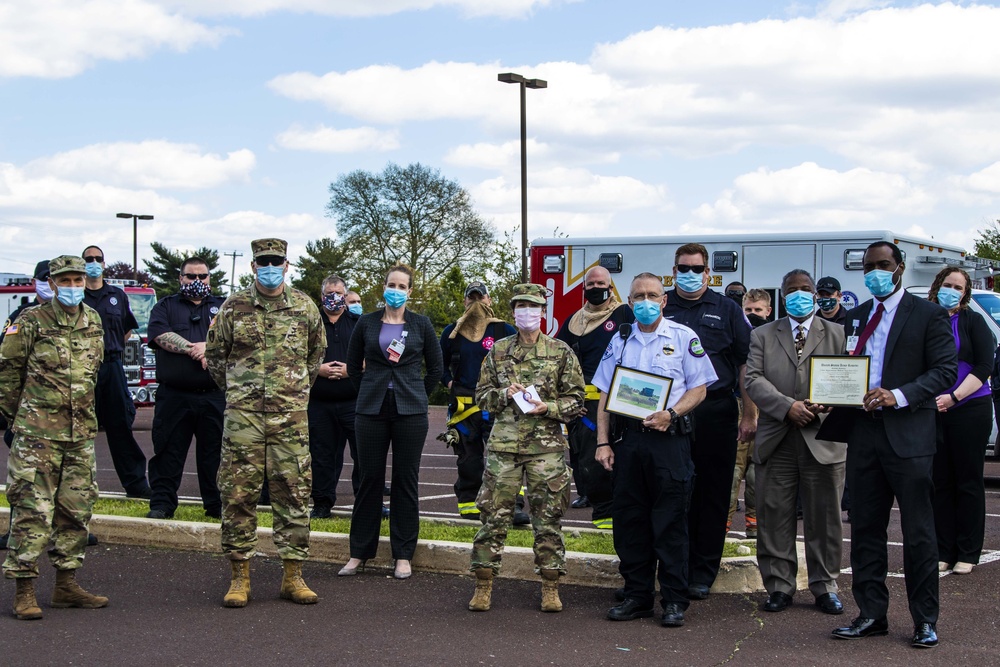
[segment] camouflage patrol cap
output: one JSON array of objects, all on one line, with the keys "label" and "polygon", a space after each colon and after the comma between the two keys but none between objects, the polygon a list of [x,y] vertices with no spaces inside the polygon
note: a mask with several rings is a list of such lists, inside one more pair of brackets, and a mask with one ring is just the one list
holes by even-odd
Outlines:
[{"label": "camouflage patrol cap", "polygon": [[54,258],[49,261],[49,276],[53,278],[58,275],[65,273],[86,273],[84,258],[77,256],[63,255]]},{"label": "camouflage patrol cap", "polygon": [[512,305],[517,301],[525,301],[544,306],[546,303],[546,290],[542,285],[529,283],[515,285],[510,301]]},{"label": "camouflage patrol cap", "polygon": [[287,257],[287,242],[283,240],[275,238],[266,238],[251,241],[251,247],[254,259],[263,256],[274,256]]}]

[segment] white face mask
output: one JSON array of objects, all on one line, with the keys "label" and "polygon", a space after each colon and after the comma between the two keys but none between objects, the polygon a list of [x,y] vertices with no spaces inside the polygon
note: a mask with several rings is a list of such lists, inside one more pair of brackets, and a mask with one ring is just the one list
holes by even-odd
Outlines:
[{"label": "white face mask", "polygon": [[53,291],[45,280],[40,280],[36,279],[35,284],[35,289],[38,299],[43,302],[49,302],[53,299],[54,295]]},{"label": "white face mask", "polygon": [[527,332],[532,332],[539,329],[540,325],[542,309],[541,307],[529,307],[525,308],[518,308],[514,310],[514,314],[515,324],[519,330]]}]

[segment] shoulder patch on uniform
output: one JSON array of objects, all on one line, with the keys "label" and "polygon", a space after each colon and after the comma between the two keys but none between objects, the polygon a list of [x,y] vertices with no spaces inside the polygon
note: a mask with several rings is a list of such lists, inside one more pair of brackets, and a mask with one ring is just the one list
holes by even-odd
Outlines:
[{"label": "shoulder patch on uniform", "polygon": [[481,344],[484,349],[489,350],[493,347],[495,343],[495,338],[487,336],[482,339]]},{"label": "shoulder patch on uniform", "polygon": [[602,360],[610,359],[613,355],[613,339],[608,345],[602,358]]},{"label": "shoulder patch on uniform", "polygon": [[116,305],[118,304],[118,300],[117,297],[112,296],[109,300],[110,304],[112,305]]},{"label": "shoulder patch on uniform", "polygon": [[212,306],[210,309],[210,313],[214,315],[218,313],[219,311],[219,307],[216,306]]},{"label": "shoulder patch on uniform", "polygon": [[689,351],[692,356],[699,357],[703,357],[706,353],[699,339],[695,337],[690,340],[689,347]]},{"label": "shoulder patch on uniform", "polygon": [[18,334],[19,328],[19,324],[15,323],[16,324],[9,325],[5,330],[5,335],[14,335]]}]

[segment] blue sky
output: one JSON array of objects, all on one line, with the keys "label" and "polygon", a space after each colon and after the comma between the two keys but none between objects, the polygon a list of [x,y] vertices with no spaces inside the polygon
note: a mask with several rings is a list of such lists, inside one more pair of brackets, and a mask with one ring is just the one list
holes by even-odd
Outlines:
[{"label": "blue sky", "polygon": [[140,257],[154,239],[179,250],[205,246],[246,253],[251,239],[272,234],[289,239],[293,260],[311,239],[335,235],[334,222],[324,216],[328,184],[345,172],[420,161],[470,190],[478,210],[502,232],[519,223],[518,88],[496,82],[497,72],[512,71],[549,80],[548,90],[528,91],[529,237],[551,236],[555,228],[574,236],[885,228],[926,235],[968,247],[984,224],[1000,216],[1000,42],[1000,11],[994,3],[833,0],[822,2],[519,0],[4,0],[0,3],[0,265],[3,270],[28,272],[40,258],[101,244],[109,260],[131,260],[131,225],[113,217],[119,211],[154,214],[157,220],[139,229]]}]

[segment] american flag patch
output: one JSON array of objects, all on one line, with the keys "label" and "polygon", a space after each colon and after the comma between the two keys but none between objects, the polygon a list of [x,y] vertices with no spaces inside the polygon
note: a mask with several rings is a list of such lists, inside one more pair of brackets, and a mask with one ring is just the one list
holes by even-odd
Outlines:
[{"label": "american flag patch", "polygon": [[5,331],[5,335],[16,335],[19,330],[19,324],[16,323],[9,326]]}]

